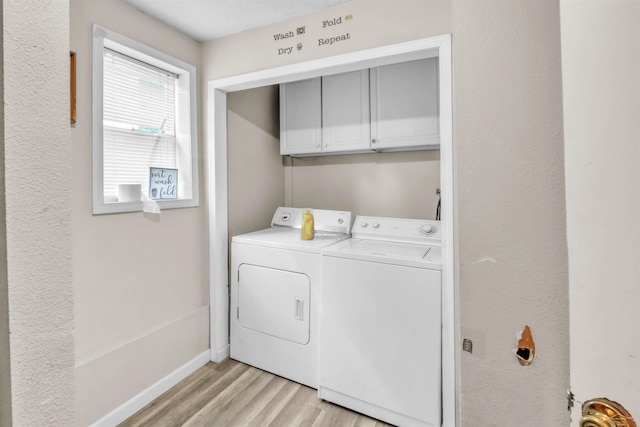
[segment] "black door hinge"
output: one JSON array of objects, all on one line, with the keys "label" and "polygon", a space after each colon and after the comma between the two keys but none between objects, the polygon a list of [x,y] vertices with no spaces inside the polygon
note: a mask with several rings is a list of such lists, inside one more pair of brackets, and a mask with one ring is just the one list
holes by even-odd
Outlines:
[{"label": "black door hinge", "polygon": [[570,413],[572,409],[574,407],[575,397],[570,388],[567,391],[567,409]]}]

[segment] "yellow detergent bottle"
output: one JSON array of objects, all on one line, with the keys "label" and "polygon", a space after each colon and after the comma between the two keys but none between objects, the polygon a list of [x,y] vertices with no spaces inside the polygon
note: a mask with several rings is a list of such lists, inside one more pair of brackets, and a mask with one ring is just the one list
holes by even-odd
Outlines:
[{"label": "yellow detergent bottle", "polygon": [[311,209],[306,209],[303,215],[301,234],[301,240],[312,240],[314,237],[314,220],[313,215]]}]

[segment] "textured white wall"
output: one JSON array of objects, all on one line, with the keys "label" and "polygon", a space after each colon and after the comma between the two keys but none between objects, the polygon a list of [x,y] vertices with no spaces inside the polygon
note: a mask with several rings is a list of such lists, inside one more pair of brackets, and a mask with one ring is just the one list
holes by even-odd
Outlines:
[{"label": "textured white wall", "polygon": [[619,402],[635,417],[636,422],[640,421],[640,302],[640,167],[640,51],[637,46],[640,39],[640,1],[610,1],[599,0],[586,2],[561,1],[563,89],[565,126],[565,158],[567,181],[567,209],[571,303],[571,386],[578,402],[604,396]]},{"label": "textured white wall", "polygon": [[91,210],[91,60],[92,24],[97,24],[194,65],[200,73],[200,44],[120,1],[71,0],[70,5],[71,32],[70,37],[71,49],[77,52],[77,124],[71,131],[73,194],[72,204],[76,343],[77,426],[90,424],[208,349],[208,237],[204,196],[200,194],[201,208],[164,210],[158,218],[137,213],[93,216]]},{"label": "textured white wall", "polygon": [[[460,375],[461,426],[561,426],[569,424],[565,396],[569,381],[568,287],[564,191],[559,5],[557,1],[487,1],[453,0],[454,132],[459,297],[461,337],[474,340],[474,353],[461,352]],[[517,343],[516,335],[527,323],[531,328],[538,353],[533,365],[521,367],[511,350]]]},{"label": "textured white wall", "polygon": [[74,379],[73,299],[71,253],[71,158],[69,126],[69,17],[67,0],[44,2],[37,0],[12,1],[3,0],[4,104],[4,147],[6,218],[11,374],[12,419],[14,426],[70,426],[75,424]]}]

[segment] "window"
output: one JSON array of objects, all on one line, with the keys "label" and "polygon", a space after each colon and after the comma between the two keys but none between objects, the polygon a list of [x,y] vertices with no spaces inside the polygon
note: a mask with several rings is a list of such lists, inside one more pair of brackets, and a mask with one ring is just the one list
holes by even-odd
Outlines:
[{"label": "window", "polygon": [[161,209],[198,206],[196,118],[196,76],[194,67],[139,43],[95,25],[93,40],[93,214],[138,211],[142,210],[142,202],[123,200],[118,188],[139,184],[143,195],[149,197],[150,168],[177,169],[177,181],[176,190],[170,198],[156,199],[159,195],[154,191],[152,196],[160,205]]}]

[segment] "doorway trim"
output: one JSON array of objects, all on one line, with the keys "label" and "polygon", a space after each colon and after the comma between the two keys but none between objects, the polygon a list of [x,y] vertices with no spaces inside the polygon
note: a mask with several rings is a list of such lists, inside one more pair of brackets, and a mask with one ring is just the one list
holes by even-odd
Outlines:
[{"label": "doorway trim", "polygon": [[208,81],[208,104],[207,163],[210,271],[210,343],[211,361],[218,362],[229,356],[229,326],[228,239],[227,149],[227,93],[242,90],[369,68],[404,61],[434,57],[438,57],[438,71],[440,82],[440,170],[442,237],[442,344],[443,427],[454,427],[456,418],[456,370],[457,358],[455,350],[457,319],[456,315],[453,190],[452,90],[451,35],[439,36],[302,62],[221,79]]}]

